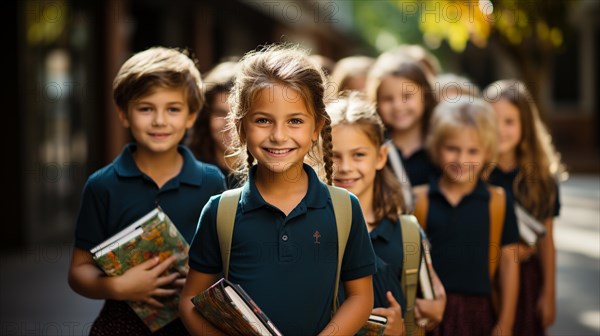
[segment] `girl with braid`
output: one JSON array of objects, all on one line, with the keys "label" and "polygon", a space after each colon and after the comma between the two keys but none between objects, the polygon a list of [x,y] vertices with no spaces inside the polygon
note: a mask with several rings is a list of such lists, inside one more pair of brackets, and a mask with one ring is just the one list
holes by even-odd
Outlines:
[{"label": "girl with braid", "polygon": [[[245,182],[241,190],[229,254],[228,280],[241,285],[284,335],[353,335],[365,324],[373,306],[372,275],[375,271],[373,251],[358,199],[351,193],[352,223],[344,254],[337,256],[338,240],[334,209],[328,188],[306,160],[322,165],[329,185],[332,178],[332,143],[330,119],[326,112],[323,98],[325,78],[321,69],[312,62],[304,51],[290,45],[273,45],[249,53],[242,59],[230,97],[231,111],[228,118],[234,134],[231,154],[240,160],[233,166]],[[180,310],[185,326],[194,334],[219,334],[218,330],[196,313],[190,299],[216,282],[224,268],[215,223],[220,195],[212,198],[204,208],[200,217],[198,230],[190,248],[190,269],[180,302]],[[340,278],[347,298],[332,317],[338,257],[342,259]]]}]

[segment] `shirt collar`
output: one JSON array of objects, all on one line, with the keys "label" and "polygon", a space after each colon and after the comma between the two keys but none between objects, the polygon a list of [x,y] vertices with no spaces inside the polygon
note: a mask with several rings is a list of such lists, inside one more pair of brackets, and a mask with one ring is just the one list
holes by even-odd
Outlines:
[{"label": "shirt collar", "polygon": [[[478,179],[477,183],[474,190],[469,194],[464,197],[474,197],[486,199],[489,199],[490,196],[487,188],[487,184],[480,179]],[[430,182],[428,194],[431,195],[437,194],[444,197],[439,187],[439,178],[432,178]]]},{"label": "shirt collar", "polygon": [[[180,181],[178,182],[199,186],[201,186],[203,174],[198,174],[199,169],[201,169],[202,162],[197,161],[189,149],[182,145],[178,145],[178,152],[183,156],[183,165],[179,174],[174,178]],[[122,177],[136,177],[143,176],[143,172],[137,166],[133,158],[133,154],[138,146],[134,142],[126,145],[118,157],[113,161],[115,168],[117,174]]]},{"label": "shirt collar", "polygon": [[388,217],[382,219],[376,227],[371,231],[370,236],[372,240],[376,240],[376,239],[380,238],[386,241],[389,241],[392,234],[394,230],[394,225],[400,225],[396,222],[392,222]]},{"label": "shirt collar", "polygon": [[[327,203],[330,198],[327,187],[319,178],[313,168],[306,164],[303,164],[303,168],[308,176],[308,190],[301,202],[305,204],[307,208],[322,208],[327,206]],[[247,182],[243,185],[240,200],[242,212],[247,212],[263,206],[269,205],[259,193],[255,183],[254,177],[257,167],[255,164],[250,170]]]}]

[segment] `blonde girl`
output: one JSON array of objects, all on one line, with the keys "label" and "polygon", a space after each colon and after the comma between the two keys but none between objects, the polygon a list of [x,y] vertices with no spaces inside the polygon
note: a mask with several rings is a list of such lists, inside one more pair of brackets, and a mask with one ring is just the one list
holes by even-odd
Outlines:
[{"label": "blonde girl", "polygon": [[[251,52],[242,59],[230,99],[232,109],[229,119],[235,131],[233,146],[240,159],[234,167],[245,182],[241,190],[231,245],[228,279],[242,286],[284,335],[353,335],[367,321],[373,302],[372,275],[375,271],[374,256],[358,200],[352,195],[352,224],[344,255],[337,256],[337,229],[329,191],[311,167],[303,162],[310,153],[323,153],[320,158],[312,157],[323,166],[330,184],[332,171],[330,119],[325,111],[324,100],[324,74],[300,48],[288,46],[270,46],[256,52]],[[180,310],[185,325],[193,334],[218,332],[195,312],[190,298],[206,289],[218,279],[218,274],[223,271],[215,218],[220,195],[211,199],[200,216],[198,231],[190,248],[190,271],[182,295]],[[332,317],[337,258],[342,258],[341,278],[347,298]],[[319,142],[323,147],[317,152]]]},{"label": "blonde girl", "polygon": [[[496,119],[491,106],[481,99],[470,97],[461,97],[457,102],[442,102],[436,107],[431,120],[430,132],[426,141],[426,148],[442,172],[440,177],[431,181],[428,186],[415,188],[417,196],[416,213],[430,240],[433,265],[447,291],[447,307],[442,322],[435,331],[435,335],[507,335],[512,332],[518,289],[518,264],[513,260],[518,240],[518,231],[513,207],[501,206],[511,202],[500,187],[489,187],[481,178],[484,168],[495,159],[497,148],[497,132]],[[492,303],[493,284],[499,287],[501,304],[495,315]],[[503,221],[496,231],[491,225],[495,222],[492,215],[504,208]],[[428,207],[425,215],[419,213],[423,199],[427,199]],[[492,202],[497,196],[501,203]]]}]

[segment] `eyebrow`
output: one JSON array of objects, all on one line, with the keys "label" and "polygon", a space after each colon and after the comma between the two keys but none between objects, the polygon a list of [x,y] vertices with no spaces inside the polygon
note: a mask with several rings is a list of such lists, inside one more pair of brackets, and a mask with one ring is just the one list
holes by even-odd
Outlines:
[{"label": "eyebrow", "polygon": [[[310,116],[310,114],[306,112],[292,112],[294,113],[287,114],[284,116],[290,118],[299,117],[303,117]],[[253,115],[261,115],[270,117],[274,116],[272,115],[274,114],[261,111],[251,111],[253,112],[249,112]]]}]

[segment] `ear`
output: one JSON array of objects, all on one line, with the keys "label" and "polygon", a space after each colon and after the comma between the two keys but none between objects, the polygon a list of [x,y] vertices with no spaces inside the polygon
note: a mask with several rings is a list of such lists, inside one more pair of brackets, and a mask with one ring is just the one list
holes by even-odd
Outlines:
[{"label": "ear", "polygon": [[186,128],[189,129],[193,127],[198,116],[199,111],[194,113],[189,113],[185,124],[186,124]]},{"label": "ear", "polygon": [[377,156],[376,167],[377,170],[380,170],[384,168],[387,162],[388,154],[388,147],[384,145],[381,145],[379,149]]},{"label": "ear", "polygon": [[124,128],[130,128],[130,123],[128,119],[128,115],[126,111],[124,111],[120,108],[117,108],[119,119]]}]

